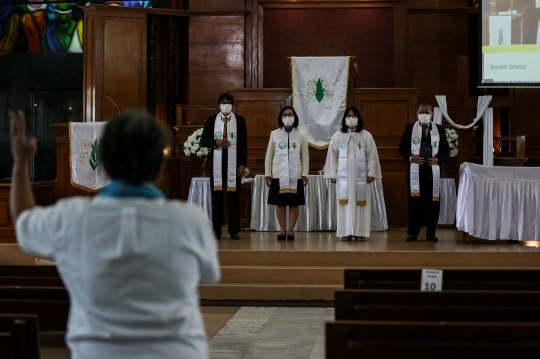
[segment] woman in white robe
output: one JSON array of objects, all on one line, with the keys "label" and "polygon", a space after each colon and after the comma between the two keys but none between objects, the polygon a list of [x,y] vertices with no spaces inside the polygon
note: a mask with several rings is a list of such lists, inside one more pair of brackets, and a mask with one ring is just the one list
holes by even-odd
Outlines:
[{"label": "woman in white robe", "polygon": [[[336,183],[336,190],[338,202],[337,207],[337,228],[336,235],[343,240],[357,239],[362,240],[370,236],[371,216],[371,188],[373,180],[382,178],[380,165],[376,145],[371,134],[363,128],[363,121],[358,109],[353,106],[345,110],[342,121],[342,129],[333,135],[328,149],[325,167],[325,178],[330,179],[332,183]],[[340,147],[346,158],[347,168],[341,168],[341,177],[339,161]],[[364,157],[363,163],[357,162],[357,157]],[[340,179],[342,182],[342,190],[340,194]],[[358,175],[364,173],[366,177]],[[364,153],[358,152],[362,149]]]}]

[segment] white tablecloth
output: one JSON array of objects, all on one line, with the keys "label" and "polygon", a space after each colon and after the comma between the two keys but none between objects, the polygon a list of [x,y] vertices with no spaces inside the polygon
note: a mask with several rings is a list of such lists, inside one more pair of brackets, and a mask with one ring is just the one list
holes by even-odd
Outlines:
[{"label": "white tablecloth", "polygon": [[[337,226],[336,215],[336,192],[335,185],[324,179],[322,175],[309,175],[308,185],[304,188],[306,204],[305,206],[300,206],[300,212],[298,221],[295,227],[295,231],[335,231]],[[266,185],[263,175],[257,175],[254,180],[252,198],[251,228],[258,231],[279,231],[279,226],[275,212],[275,206],[267,204],[268,193],[269,189]],[[388,227],[382,184],[382,180],[376,180],[371,187],[372,191],[372,216],[371,231],[379,231],[386,230]]]},{"label": "white tablecloth", "polygon": [[210,192],[210,177],[195,177],[192,178],[188,196],[188,202],[198,205],[206,212],[211,222],[212,218],[211,193]]},{"label": "white tablecloth", "polygon": [[466,232],[475,237],[492,240],[499,239],[508,240],[540,240],[540,168],[510,167],[487,167],[470,163],[462,163],[460,170],[460,181],[458,193],[456,224],[457,228]]},{"label": "white tablecloth", "polygon": [[454,224],[456,216],[457,197],[456,192],[455,180],[452,178],[441,178],[440,193],[440,211],[438,224]]},{"label": "white tablecloth", "polygon": [[[210,185],[210,177],[193,177],[191,181],[188,197],[188,202],[198,205],[206,212],[211,222],[212,220],[212,213]],[[250,183],[254,182],[252,178],[243,178],[241,182],[243,184]]]}]

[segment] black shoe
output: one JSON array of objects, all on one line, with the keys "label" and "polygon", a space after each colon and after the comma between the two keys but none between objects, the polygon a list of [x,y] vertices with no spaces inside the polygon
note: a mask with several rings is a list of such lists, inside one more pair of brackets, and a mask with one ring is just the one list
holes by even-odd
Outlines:
[{"label": "black shoe", "polygon": [[230,235],[230,239],[237,240],[241,239],[240,238],[239,234],[237,233],[235,234]]},{"label": "black shoe", "polygon": [[406,242],[410,242],[417,241],[417,237],[415,237],[408,235],[406,238]]},{"label": "black shoe", "polygon": [[286,235],[284,235],[278,234],[277,236],[277,240],[286,240]]},{"label": "black shoe", "polygon": [[426,236],[426,240],[430,242],[438,242],[438,238],[435,236]]},{"label": "black shoe", "polygon": [[293,235],[287,235],[287,240],[294,240],[295,238],[295,236]]}]

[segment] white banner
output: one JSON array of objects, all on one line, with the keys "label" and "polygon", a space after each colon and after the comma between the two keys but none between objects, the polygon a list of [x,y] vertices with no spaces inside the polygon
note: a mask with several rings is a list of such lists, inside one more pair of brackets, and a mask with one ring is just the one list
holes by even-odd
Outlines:
[{"label": "white banner", "polygon": [[89,192],[95,192],[108,185],[110,181],[99,159],[99,140],[107,122],[72,122],[69,127],[70,143],[70,161],[71,183],[74,187],[82,189]]},{"label": "white banner", "polygon": [[300,119],[299,128],[306,131],[309,145],[316,148],[323,149],[328,147],[332,135],[340,129],[342,117],[346,106],[349,66],[349,57],[292,57],[291,61],[292,79],[292,104]]}]

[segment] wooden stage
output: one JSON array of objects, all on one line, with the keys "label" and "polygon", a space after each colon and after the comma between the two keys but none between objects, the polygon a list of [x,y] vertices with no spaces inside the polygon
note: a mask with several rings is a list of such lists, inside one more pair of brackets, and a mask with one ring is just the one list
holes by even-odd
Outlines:
[{"label": "wooden stage", "polygon": [[[437,231],[438,243],[426,242],[422,234],[417,242],[405,243],[406,228],[392,228],[383,232],[375,232],[364,242],[344,242],[335,237],[335,232],[297,232],[295,241],[276,241],[276,232],[261,232],[249,231],[241,232],[241,241],[228,240],[227,229],[223,228],[223,239],[219,240],[219,256],[222,268],[222,282],[216,285],[200,285],[201,300],[239,300],[243,301],[260,300],[270,301],[281,300],[299,301],[320,300],[333,300],[334,290],[343,287],[343,269],[363,267],[394,268],[536,268],[540,268],[540,242],[529,242],[509,243],[505,241],[475,241],[470,245],[462,242],[462,233],[454,229],[441,229]],[[33,264],[35,259],[24,254],[16,244],[0,244],[0,264]],[[48,264],[41,260],[38,264]]]}]

